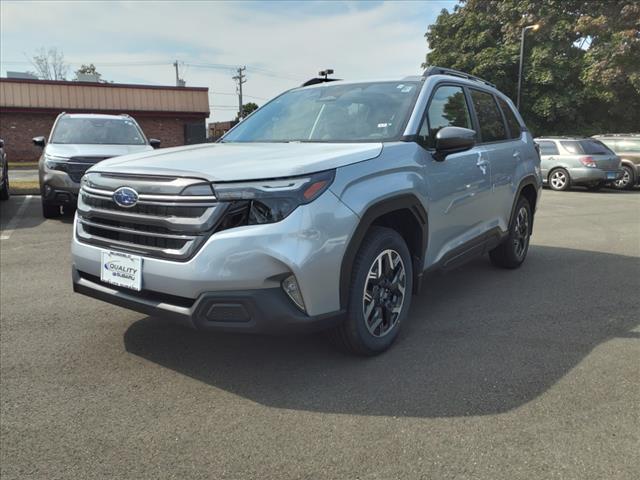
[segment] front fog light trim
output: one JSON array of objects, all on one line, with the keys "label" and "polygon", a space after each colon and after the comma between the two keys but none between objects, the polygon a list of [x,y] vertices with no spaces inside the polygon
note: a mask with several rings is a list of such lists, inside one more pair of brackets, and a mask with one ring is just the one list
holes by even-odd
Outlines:
[{"label": "front fog light trim", "polygon": [[302,296],[296,277],[292,274],[285,278],[282,282],[282,287],[284,291],[287,295],[295,304],[299,309],[306,313],[306,310]]}]

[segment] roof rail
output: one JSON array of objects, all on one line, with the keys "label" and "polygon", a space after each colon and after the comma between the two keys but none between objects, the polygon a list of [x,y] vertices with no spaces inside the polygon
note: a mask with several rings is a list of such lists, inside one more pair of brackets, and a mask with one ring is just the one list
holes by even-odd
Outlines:
[{"label": "roof rail", "polygon": [[434,66],[430,66],[425,70],[424,75],[426,77],[433,75],[450,75],[459,77],[483,83],[496,89],[496,85],[483,79],[479,77],[475,76],[456,70],[448,68]]}]

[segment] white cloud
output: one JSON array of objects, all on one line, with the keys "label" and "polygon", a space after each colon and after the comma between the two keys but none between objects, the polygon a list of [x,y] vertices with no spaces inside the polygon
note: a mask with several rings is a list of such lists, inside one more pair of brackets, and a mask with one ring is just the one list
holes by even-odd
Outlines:
[{"label": "white cloud", "polygon": [[[75,69],[81,63],[94,63],[105,78],[116,81],[173,85],[176,77],[171,63],[175,58],[188,64],[211,63],[249,66],[245,91],[248,95],[269,98],[311,76],[322,68],[333,68],[339,78],[395,77],[419,73],[427,46],[423,36],[429,22],[433,21],[442,8],[450,8],[455,2],[394,2],[375,4],[356,2],[322,4],[211,2],[14,2],[2,1],[1,6],[1,54],[3,62],[20,61],[40,46],[58,46]],[[185,66],[181,68],[188,85],[209,87],[212,92],[234,93],[235,89],[231,71],[208,69]],[[238,101],[232,96],[213,94],[213,105],[235,105]],[[213,120],[232,118],[235,113],[230,109],[218,109],[213,106]],[[4,63],[1,70],[26,70],[29,65]],[[109,63],[164,63],[160,66],[109,65]],[[269,70],[274,76],[263,75],[251,66]],[[265,101],[247,98],[261,104]]]}]

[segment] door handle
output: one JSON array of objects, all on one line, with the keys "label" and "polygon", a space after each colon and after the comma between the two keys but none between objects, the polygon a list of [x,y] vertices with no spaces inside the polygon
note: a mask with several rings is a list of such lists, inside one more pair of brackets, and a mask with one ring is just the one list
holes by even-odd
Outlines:
[{"label": "door handle", "polygon": [[511,155],[515,158],[520,158],[520,153],[518,151],[514,151],[513,155]]}]

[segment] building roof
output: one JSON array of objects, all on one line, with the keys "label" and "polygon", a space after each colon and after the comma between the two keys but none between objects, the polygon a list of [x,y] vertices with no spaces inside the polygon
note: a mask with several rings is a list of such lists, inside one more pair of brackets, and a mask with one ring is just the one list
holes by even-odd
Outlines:
[{"label": "building roof", "polygon": [[50,112],[71,111],[129,113],[143,112],[148,113],[176,113],[208,116],[210,112],[209,107],[208,88],[138,85],[132,84],[98,83],[0,78],[0,107],[4,111],[37,111]]}]

